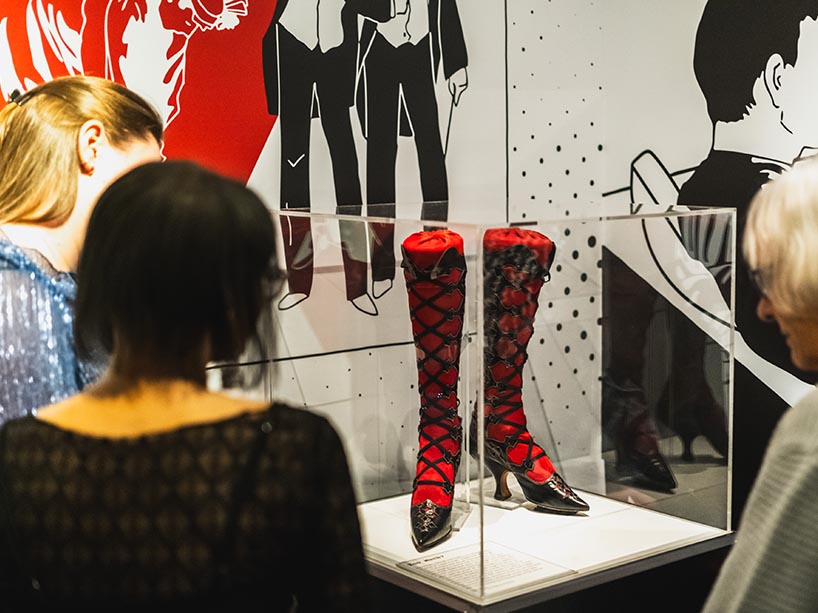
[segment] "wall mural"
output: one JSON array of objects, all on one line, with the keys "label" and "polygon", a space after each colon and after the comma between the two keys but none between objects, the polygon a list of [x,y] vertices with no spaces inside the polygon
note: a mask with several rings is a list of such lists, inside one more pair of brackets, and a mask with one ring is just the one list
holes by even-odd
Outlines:
[{"label": "wall mural", "polygon": [[[633,388],[641,394],[645,386],[645,332],[655,311],[666,311],[667,326],[673,340],[671,352],[675,376],[660,389],[656,403],[657,411],[664,411],[668,425],[684,440],[684,457],[692,462],[691,440],[702,434],[719,455],[726,456],[726,389],[707,383],[705,373],[705,346],[722,333],[707,336],[705,319],[718,320],[714,310],[730,301],[731,280],[735,282],[734,462],[733,483],[733,522],[737,522],[774,426],[784,409],[808,389],[814,379],[792,367],[785,341],[775,326],[759,321],[754,309],[759,297],[752,283],[741,253],[741,236],[748,206],[756,191],[800,158],[812,154],[817,135],[814,108],[818,5],[812,2],[744,3],[733,0],[711,0],[686,16],[697,19],[689,33],[689,66],[695,81],[686,85],[702,97],[710,129],[699,141],[707,147],[702,161],[671,172],[659,158],[657,137],[643,141],[653,149],[635,156],[631,165],[631,201],[635,208],[648,204],[667,206],[676,203],[678,211],[694,205],[737,208],[735,280],[729,276],[733,245],[727,242],[723,220],[705,217],[681,219],[673,240],[710,271],[722,297],[696,304],[692,315],[682,315],[683,303],[697,302],[677,284],[661,298],[641,280],[649,278],[650,259],[623,267],[620,259],[610,255],[606,285],[621,301],[624,296],[631,308],[618,311],[612,321],[614,329],[625,333],[609,345],[602,415],[603,422],[615,422]],[[676,156],[692,143],[691,135],[675,140]],[[642,410],[630,413],[648,419],[643,393]],[[674,83],[670,88],[675,96],[681,87]],[[647,233],[643,239],[650,248],[651,238]],[[640,352],[621,348],[639,346]]]},{"label": "wall mural", "polygon": [[[192,158],[249,183],[274,209],[283,208],[282,233],[290,286],[278,306],[283,338],[282,390],[307,404],[331,407],[377,371],[403,390],[406,407],[418,402],[411,368],[386,374],[380,365],[338,355],[344,350],[393,352],[412,363],[405,294],[396,290],[396,226],[353,219],[365,213],[401,218],[496,223],[545,220],[559,250],[530,349],[532,363],[548,364],[548,381],[530,385],[538,397],[567,410],[547,415],[553,443],[594,412],[613,440],[623,421],[616,394],[635,389],[649,432],[656,417],[683,439],[704,435],[721,456],[727,397],[716,381],[705,382],[703,363],[729,342],[729,270],[732,250],[723,220],[623,226],[615,236],[600,236],[598,223],[577,224],[576,219],[666,210],[669,206],[714,205],[739,207],[739,235],[744,207],[766,181],[818,147],[818,115],[814,112],[818,78],[818,9],[807,1],[673,0],[620,0],[615,7],[592,0],[569,0],[466,3],[453,0],[82,0],[6,0],[0,10],[0,91],[3,97],[58,75],[88,73],[119,80],[151,99],[167,121],[166,156]],[[769,408],[769,419],[752,427],[767,433],[781,408],[806,390],[806,374],[794,371],[776,329],[756,323],[752,293],[740,258],[736,270],[736,408],[747,402],[740,393]],[[703,390],[703,397],[684,397],[683,386],[668,387],[666,371],[651,379],[644,355],[657,324],[684,340],[669,348],[671,363],[686,364],[688,387]],[[603,282],[634,305],[621,324],[630,336],[613,343],[603,336]],[[296,211],[350,214],[342,221],[315,225]],[[318,367],[327,374],[327,390],[303,384]],[[657,253],[681,263],[674,274],[657,266]],[[376,436],[350,417],[350,438]],[[339,327],[325,313],[337,305],[347,325]],[[391,460],[399,472],[414,463],[411,455]],[[588,453],[587,446],[561,450],[564,459]],[[364,465],[381,465],[368,455],[354,460]],[[694,293],[686,279],[705,279]],[[398,427],[415,423],[413,409]],[[672,403],[675,417],[656,410]],[[377,433],[383,442],[402,435]],[[737,433],[744,417],[736,410]]]},{"label": "wall mural", "polygon": [[[397,148],[399,135],[415,139],[423,204],[421,215],[424,219],[448,219],[448,183],[435,86],[441,62],[451,96],[449,119],[468,83],[466,46],[455,0],[400,0],[321,0],[309,3],[296,0],[280,0],[262,45],[269,113],[278,115],[281,138],[280,181],[280,209],[311,209],[310,158],[310,120],[318,116],[330,155],[337,213],[359,216],[364,202],[349,109],[356,105],[361,131],[365,138],[367,215],[395,217]],[[394,225],[340,221],[341,247],[346,286],[346,299],[363,314],[378,315],[375,300],[392,288],[395,274]],[[311,295],[314,254],[309,218],[284,216],[282,220],[289,289],[278,305],[283,311],[294,307]],[[371,238],[372,288],[367,287],[367,233]]]}]

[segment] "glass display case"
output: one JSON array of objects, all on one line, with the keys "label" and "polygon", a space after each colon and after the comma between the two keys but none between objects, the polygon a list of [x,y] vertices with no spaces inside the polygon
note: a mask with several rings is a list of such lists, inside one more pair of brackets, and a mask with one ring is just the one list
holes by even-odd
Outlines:
[{"label": "glass display case", "polygon": [[584,587],[720,547],[732,541],[729,511],[733,344],[734,211],[727,209],[682,210],[651,214],[545,221],[515,226],[466,224],[283,211],[279,216],[289,285],[263,318],[261,341],[251,345],[238,365],[213,365],[209,372],[211,387],[241,387],[260,397],[280,399],[328,417],[343,439],[357,495],[366,556],[373,574],[463,610],[501,610],[552,598]]}]

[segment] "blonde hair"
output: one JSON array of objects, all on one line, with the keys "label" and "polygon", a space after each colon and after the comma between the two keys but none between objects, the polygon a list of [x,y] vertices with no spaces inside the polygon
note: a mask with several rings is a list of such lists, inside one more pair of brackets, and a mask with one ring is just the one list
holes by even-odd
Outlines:
[{"label": "blonde hair", "polygon": [[98,120],[103,126],[110,144],[119,148],[135,140],[146,140],[151,137],[161,144],[163,136],[163,122],[156,110],[138,95],[119,84],[101,78],[85,76],[59,77],[36,87],[6,105],[0,112],[0,223],[63,223],[71,213],[76,203],[79,169],[78,138],[81,127],[89,120]]},{"label": "blonde hair", "polygon": [[764,292],[774,303],[777,309],[796,314],[805,314],[818,309],[818,157],[803,160],[763,187],[752,200],[744,231],[743,250],[748,267],[759,280]]}]

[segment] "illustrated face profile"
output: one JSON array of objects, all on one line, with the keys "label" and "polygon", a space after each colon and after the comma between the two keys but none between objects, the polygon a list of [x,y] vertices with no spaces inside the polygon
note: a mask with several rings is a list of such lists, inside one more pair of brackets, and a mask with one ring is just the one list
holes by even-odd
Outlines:
[{"label": "illustrated face profile", "polygon": [[713,149],[747,154],[789,164],[818,142],[818,116],[815,112],[818,99],[818,5],[797,0],[784,0],[746,3],[741,0],[708,0],[697,28],[694,57],[694,71],[714,126]]},{"label": "illustrated face profile", "polygon": [[797,58],[794,65],[784,65],[781,70],[779,79],[776,85],[778,91],[774,101],[780,110],[781,126],[800,140],[804,147],[813,148],[818,147],[818,21],[808,18],[801,22]]}]

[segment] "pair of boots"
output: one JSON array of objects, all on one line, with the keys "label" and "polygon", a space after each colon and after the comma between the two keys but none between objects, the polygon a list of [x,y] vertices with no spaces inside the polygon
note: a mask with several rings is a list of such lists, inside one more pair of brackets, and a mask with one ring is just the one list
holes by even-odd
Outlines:
[{"label": "pair of boots", "polygon": [[[509,473],[514,475],[528,500],[544,510],[560,513],[586,512],[589,507],[559,476],[544,450],[534,440],[528,430],[522,400],[522,375],[540,292],[554,258],[555,245],[539,232],[513,228],[488,230],[484,237],[484,310],[485,332],[484,376],[485,462],[496,479],[495,499],[502,500],[511,497],[506,481]],[[455,478],[460,462],[462,428],[458,410],[457,385],[465,299],[466,270],[462,237],[451,230],[434,230],[414,233],[402,243],[403,261],[417,361],[420,399],[419,449],[410,513],[413,543],[419,551],[434,546],[449,536],[452,530],[451,517]],[[472,455],[476,455],[476,409],[471,424]]]}]

